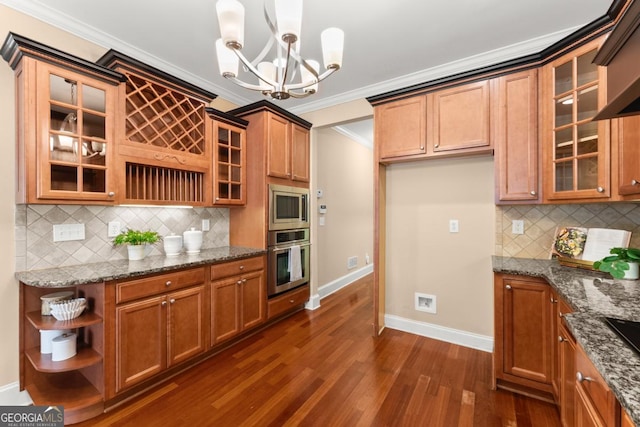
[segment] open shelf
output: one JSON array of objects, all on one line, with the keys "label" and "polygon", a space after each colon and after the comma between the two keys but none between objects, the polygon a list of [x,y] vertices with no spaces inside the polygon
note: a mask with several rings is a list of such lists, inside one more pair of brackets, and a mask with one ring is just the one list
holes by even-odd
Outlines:
[{"label": "open shelf", "polygon": [[101,394],[83,375],[76,371],[63,373],[38,375],[34,377],[32,382],[25,387],[35,405],[46,405],[50,406],[59,405],[64,406],[65,424],[77,423],[98,416],[104,412],[104,401]]},{"label": "open shelf", "polygon": [[78,347],[76,355],[68,359],[60,361],[51,361],[52,355],[40,353],[40,347],[25,350],[25,355],[37,371],[47,373],[56,373],[72,371],[94,365],[101,362],[103,358],[102,355],[97,352],[90,347]]},{"label": "open shelf", "polygon": [[55,330],[72,329],[102,323],[103,319],[99,316],[92,312],[86,312],[74,319],[62,321],[57,320],[54,316],[45,316],[41,315],[40,311],[27,312],[26,316],[29,322],[38,330]]}]

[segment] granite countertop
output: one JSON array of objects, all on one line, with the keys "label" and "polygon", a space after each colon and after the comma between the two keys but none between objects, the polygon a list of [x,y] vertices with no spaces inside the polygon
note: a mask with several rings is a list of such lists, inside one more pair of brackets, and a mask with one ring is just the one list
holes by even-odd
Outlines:
[{"label": "granite countertop", "polygon": [[640,321],[640,281],[632,280],[617,280],[604,273],[562,266],[555,260],[543,260],[493,256],[493,272],[537,277],[544,278],[568,304],[576,311],[565,316],[565,320],[576,340],[582,347],[636,425],[640,425],[640,356],[636,353],[604,323],[604,316],[636,321]]},{"label": "granite countertop", "polygon": [[168,272],[178,269],[218,263],[265,254],[267,250],[251,248],[230,246],[211,249],[204,249],[198,254],[182,254],[174,257],[158,256],[149,256],[139,261],[122,260],[96,263],[37,270],[16,272],[15,277],[21,282],[31,286],[52,288],[73,286],[119,279],[125,279],[155,273]]}]

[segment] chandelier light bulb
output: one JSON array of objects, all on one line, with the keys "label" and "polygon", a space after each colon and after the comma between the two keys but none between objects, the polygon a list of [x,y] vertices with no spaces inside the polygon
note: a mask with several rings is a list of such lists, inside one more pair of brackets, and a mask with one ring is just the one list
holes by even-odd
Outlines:
[{"label": "chandelier light bulb", "polygon": [[[301,78],[303,83],[310,83],[315,80],[316,82],[315,84],[308,86],[304,88],[304,92],[312,93],[316,93],[318,89],[318,80],[316,76],[308,70],[305,66],[301,64],[300,67],[301,74]],[[312,60],[306,60],[307,64],[311,66],[315,71],[317,75],[319,69],[319,65],[318,61]]]},{"label": "chandelier light bulb", "polygon": [[335,68],[339,69],[342,65],[344,38],[344,32],[340,29],[333,27],[324,30],[321,34],[321,40],[323,55],[324,65],[326,69]]},{"label": "chandelier light bulb", "polygon": [[220,30],[222,40],[226,45],[231,46],[237,49],[241,49],[244,43],[244,7],[238,0],[219,0],[216,4],[216,8]]},{"label": "chandelier light bulb", "polygon": [[[267,79],[274,81],[276,80],[276,67],[273,63],[265,61],[258,64],[257,68],[261,75]],[[258,77],[259,82],[259,86],[262,88],[263,92],[270,92],[274,90],[274,87],[269,83],[259,78]]]},{"label": "chandelier light bulb", "polygon": [[235,77],[238,75],[239,63],[239,59],[232,49],[226,46],[221,38],[216,41],[216,51],[220,74],[224,77]]},{"label": "chandelier light bulb", "polygon": [[296,41],[300,38],[302,15],[302,0],[275,0],[275,5],[276,23],[280,37],[286,42],[294,43]]}]

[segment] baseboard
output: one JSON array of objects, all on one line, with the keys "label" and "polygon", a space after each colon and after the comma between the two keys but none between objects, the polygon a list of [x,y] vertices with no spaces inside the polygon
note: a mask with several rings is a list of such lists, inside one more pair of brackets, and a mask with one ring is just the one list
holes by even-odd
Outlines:
[{"label": "baseboard", "polygon": [[22,391],[19,390],[19,382],[14,382],[0,387],[0,406],[25,406],[32,405],[33,403],[32,399],[26,390]]},{"label": "baseboard", "polygon": [[320,287],[319,286],[318,292],[319,298],[322,299],[328,296],[361,278],[373,272],[373,264],[368,264],[368,265],[339,278]]},{"label": "baseboard", "polygon": [[311,295],[309,300],[305,303],[305,309],[310,310],[314,310],[320,307],[320,295],[318,294],[313,294],[315,295]]},{"label": "baseboard", "polygon": [[427,337],[487,352],[493,352],[494,339],[491,337],[428,323],[408,319],[393,315],[385,315],[385,326],[389,328]]}]

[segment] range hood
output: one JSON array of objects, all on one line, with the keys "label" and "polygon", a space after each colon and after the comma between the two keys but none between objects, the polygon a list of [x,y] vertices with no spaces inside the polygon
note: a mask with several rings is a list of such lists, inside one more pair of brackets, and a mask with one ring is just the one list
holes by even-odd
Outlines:
[{"label": "range hood", "polygon": [[607,67],[607,105],[595,116],[594,120],[608,119],[633,115],[640,115],[640,0],[633,0],[614,28],[594,59],[594,63]]}]

